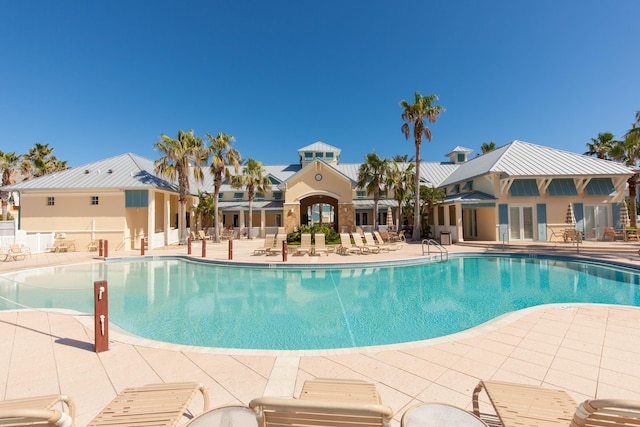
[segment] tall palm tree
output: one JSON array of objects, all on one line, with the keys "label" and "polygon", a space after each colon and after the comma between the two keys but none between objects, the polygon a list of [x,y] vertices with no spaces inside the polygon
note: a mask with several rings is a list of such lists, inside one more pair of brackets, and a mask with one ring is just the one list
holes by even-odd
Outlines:
[{"label": "tall palm tree", "polygon": [[496,144],[495,146],[495,142],[491,141],[492,142],[486,143],[486,142],[481,145],[481,150],[483,154],[495,150]]},{"label": "tall palm tree", "polygon": [[211,154],[212,158],[210,169],[213,176],[214,192],[214,225],[215,233],[214,238],[215,242],[220,242],[218,200],[219,194],[223,179],[230,180],[231,176],[230,172],[227,166],[232,166],[237,174],[241,163],[241,156],[237,149],[231,147],[231,143],[234,141],[234,137],[223,133],[218,133],[215,137],[208,133],[204,134],[210,143],[209,150]]},{"label": "tall palm tree", "polygon": [[396,230],[400,230],[402,215],[403,217],[403,201],[412,190],[415,170],[414,171],[415,164],[408,162],[408,155],[403,156],[394,156],[389,164],[389,165],[386,177],[386,187],[394,192],[394,198],[398,204],[398,209],[396,217]]},{"label": "tall palm tree", "polygon": [[232,187],[237,188],[246,187],[249,203],[249,226],[248,238],[252,240],[252,214],[253,202],[257,193],[263,194],[267,191],[271,190],[272,185],[271,181],[267,175],[262,163],[251,158],[247,158],[246,163],[242,170],[242,174],[233,176],[231,180]]},{"label": "tall palm tree", "polygon": [[[401,130],[407,140],[409,138],[412,124],[413,126],[413,133],[416,151],[415,160],[415,188],[420,189],[420,148],[423,134],[430,143],[432,139],[432,133],[425,121],[432,123],[436,122],[441,112],[445,111],[444,107],[434,104],[438,99],[437,95],[422,96],[419,92],[415,92],[415,99],[413,103],[402,100],[399,105],[404,108],[402,115],[402,119],[406,122],[402,125]],[[414,226],[412,240],[418,240],[421,234],[420,229],[420,192],[415,190],[414,211]]]},{"label": "tall palm tree", "polygon": [[155,161],[155,171],[178,183],[179,189],[179,204],[180,210],[178,224],[180,244],[186,244],[188,234],[186,229],[187,201],[190,190],[189,178],[191,166],[194,180],[201,183],[204,179],[204,175],[201,166],[208,161],[208,153],[203,147],[203,140],[195,135],[193,130],[186,132],[179,130],[175,140],[164,134],[160,134],[160,140],[154,144],[154,149],[162,154],[161,158]]},{"label": "tall palm tree", "polygon": [[[20,167],[21,157],[14,152],[4,152],[0,150],[0,173],[2,176],[2,186],[6,186],[15,183],[15,176]],[[9,212],[8,206],[11,193],[7,191],[1,191],[0,195],[2,207],[2,220],[7,220]]]},{"label": "tall palm tree", "polygon": [[[638,162],[640,159],[640,142],[638,137],[638,133],[633,131],[638,127],[634,123],[631,130],[625,136],[624,141],[619,141],[611,147],[610,154],[611,158],[615,160],[623,163],[636,171],[638,170]],[[629,208],[630,212],[630,222],[632,227],[637,227],[637,208],[636,204],[637,194],[637,183],[638,173],[634,173],[627,181],[629,194],[630,204]]]},{"label": "tall palm tree", "polygon": [[24,175],[25,179],[42,176],[48,174],[58,171],[64,170],[68,168],[66,161],[61,161],[53,154],[54,148],[49,146],[49,144],[36,143],[22,158],[22,162],[20,166],[21,173]]},{"label": "tall palm tree", "polygon": [[620,142],[614,139],[614,134],[607,132],[597,134],[597,138],[591,138],[591,142],[586,144],[588,149],[584,154],[585,155],[595,156],[600,159],[608,159],[613,146]]},{"label": "tall palm tree", "polygon": [[365,156],[365,162],[360,165],[358,172],[356,186],[366,190],[367,195],[373,195],[374,203],[374,229],[379,230],[378,211],[378,204],[379,202],[381,189],[385,187],[385,183],[388,166],[388,161],[379,157],[375,151]]}]

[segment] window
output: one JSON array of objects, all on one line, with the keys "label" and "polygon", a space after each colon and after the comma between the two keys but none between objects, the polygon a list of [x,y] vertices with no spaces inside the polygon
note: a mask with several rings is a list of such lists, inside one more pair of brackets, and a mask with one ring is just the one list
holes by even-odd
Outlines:
[{"label": "window", "polygon": [[466,157],[464,153],[458,153],[457,156],[457,161],[461,163],[466,161]]},{"label": "window", "polygon": [[148,208],[148,190],[125,190],[125,208]]},{"label": "window", "polygon": [[462,188],[461,192],[462,191],[472,191],[473,189],[473,181],[467,181]]},{"label": "window", "polygon": [[366,192],[364,191],[359,190],[357,191],[356,192],[356,197],[359,198],[365,198],[366,196]]},{"label": "window", "polygon": [[438,206],[438,225],[442,225],[441,226],[445,225],[444,220],[444,207],[442,206]]},{"label": "window", "polygon": [[91,200],[90,204],[93,205],[98,205],[99,203],[99,197],[97,196],[91,196]]},{"label": "window", "polygon": [[234,192],[234,200],[239,200],[243,199],[244,193],[240,192],[236,192],[235,194]]},{"label": "window", "polygon": [[311,152],[305,152],[304,154],[304,158],[307,160],[311,160],[313,157],[313,153]]},{"label": "window", "polygon": [[255,199],[258,200],[264,200],[264,194],[262,193],[256,193],[255,195]]},{"label": "window", "polygon": [[451,192],[452,194],[456,194],[460,192],[460,184],[455,184]]},{"label": "window", "polygon": [[219,192],[218,197],[219,200],[222,200],[224,198],[224,194],[223,192]]},{"label": "window", "polygon": [[55,204],[55,198],[50,196],[51,197],[47,197],[47,206],[54,206]]},{"label": "window", "polygon": [[332,160],[334,157],[334,153],[332,152],[329,152],[325,153],[325,158],[328,160]]},{"label": "window", "polygon": [[282,200],[282,192],[274,192],[273,195],[273,199],[276,200]]},{"label": "window", "polygon": [[322,159],[324,157],[324,153],[320,152],[316,152],[315,155],[316,158]]}]

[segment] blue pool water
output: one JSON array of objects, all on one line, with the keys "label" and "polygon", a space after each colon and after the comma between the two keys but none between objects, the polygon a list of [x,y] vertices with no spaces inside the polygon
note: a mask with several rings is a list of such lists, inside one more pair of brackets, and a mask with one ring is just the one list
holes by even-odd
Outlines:
[{"label": "blue pool water", "polygon": [[[434,338],[467,329],[508,312],[541,304],[587,302],[639,306],[640,302],[640,273],[635,270],[601,264],[575,262],[561,259],[494,256],[452,257],[446,262],[411,265],[339,269],[328,268],[304,269],[256,268],[219,266],[176,259],[98,263],[33,270],[0,276],[0,296],[33,308],[66,308],[88,313],[93,313],[93,281],[108,280],[110,321],[137,335],[160,341],[199,346],[252,349],[325,349],[389,344]],[[15,305],[0,298],[0,309],[15,309]]]}]

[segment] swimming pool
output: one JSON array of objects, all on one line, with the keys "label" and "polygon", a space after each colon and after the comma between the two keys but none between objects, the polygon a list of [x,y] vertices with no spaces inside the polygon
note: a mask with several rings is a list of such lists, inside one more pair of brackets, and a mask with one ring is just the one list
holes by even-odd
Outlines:
[{"label": "swimming pool", "polygon": [[[282,268],[223,266],[174,258],[100,263],[37,269],[2,276],[0,280],[0,297],[34,308],[65,308],[87,313],[93,313],[93,281],[106,279],[109,284],[110,321],[137,335],[150,339],[186,345],[246,349],[326,349],[378,345],[422,340],[441,336],[467,329],[509,312],[541,304],[586,302],[640,306],[640,271],[597,263],[580,262],[556,258],[508,256],[459,256],[445,262],[392,266],[370,266],[354,268]],[[15,309],[14,305],[0,298],[0,310]]]}]

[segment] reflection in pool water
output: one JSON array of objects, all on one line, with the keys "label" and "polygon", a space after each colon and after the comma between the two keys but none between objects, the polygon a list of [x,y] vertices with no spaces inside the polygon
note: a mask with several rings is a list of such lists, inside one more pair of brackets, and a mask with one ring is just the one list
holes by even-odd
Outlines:
[{"label": "reflection in pool water", "polygon": [[[599,264],[575,262],[560,259],[493,256],[452,257],[448,262],[395,266],[336,269],[292,269],[220,266],[177,259],[115,262],[47,268],[6,275],[0,281],[0,296],[31,307],[66,308],[89,313],[93,312],[93,280],[107,280],[109,284],[110,321],[135,334],[155,340],[199,346],[256,349],[317,349],[368,346],[420,340],[441,336],[467,329],[508,312],[540,304],[586,302],[640,306],[637,288],[640,278],[638,271]],[[16,305],[0,300],[0,309],[14,309]]]}]

